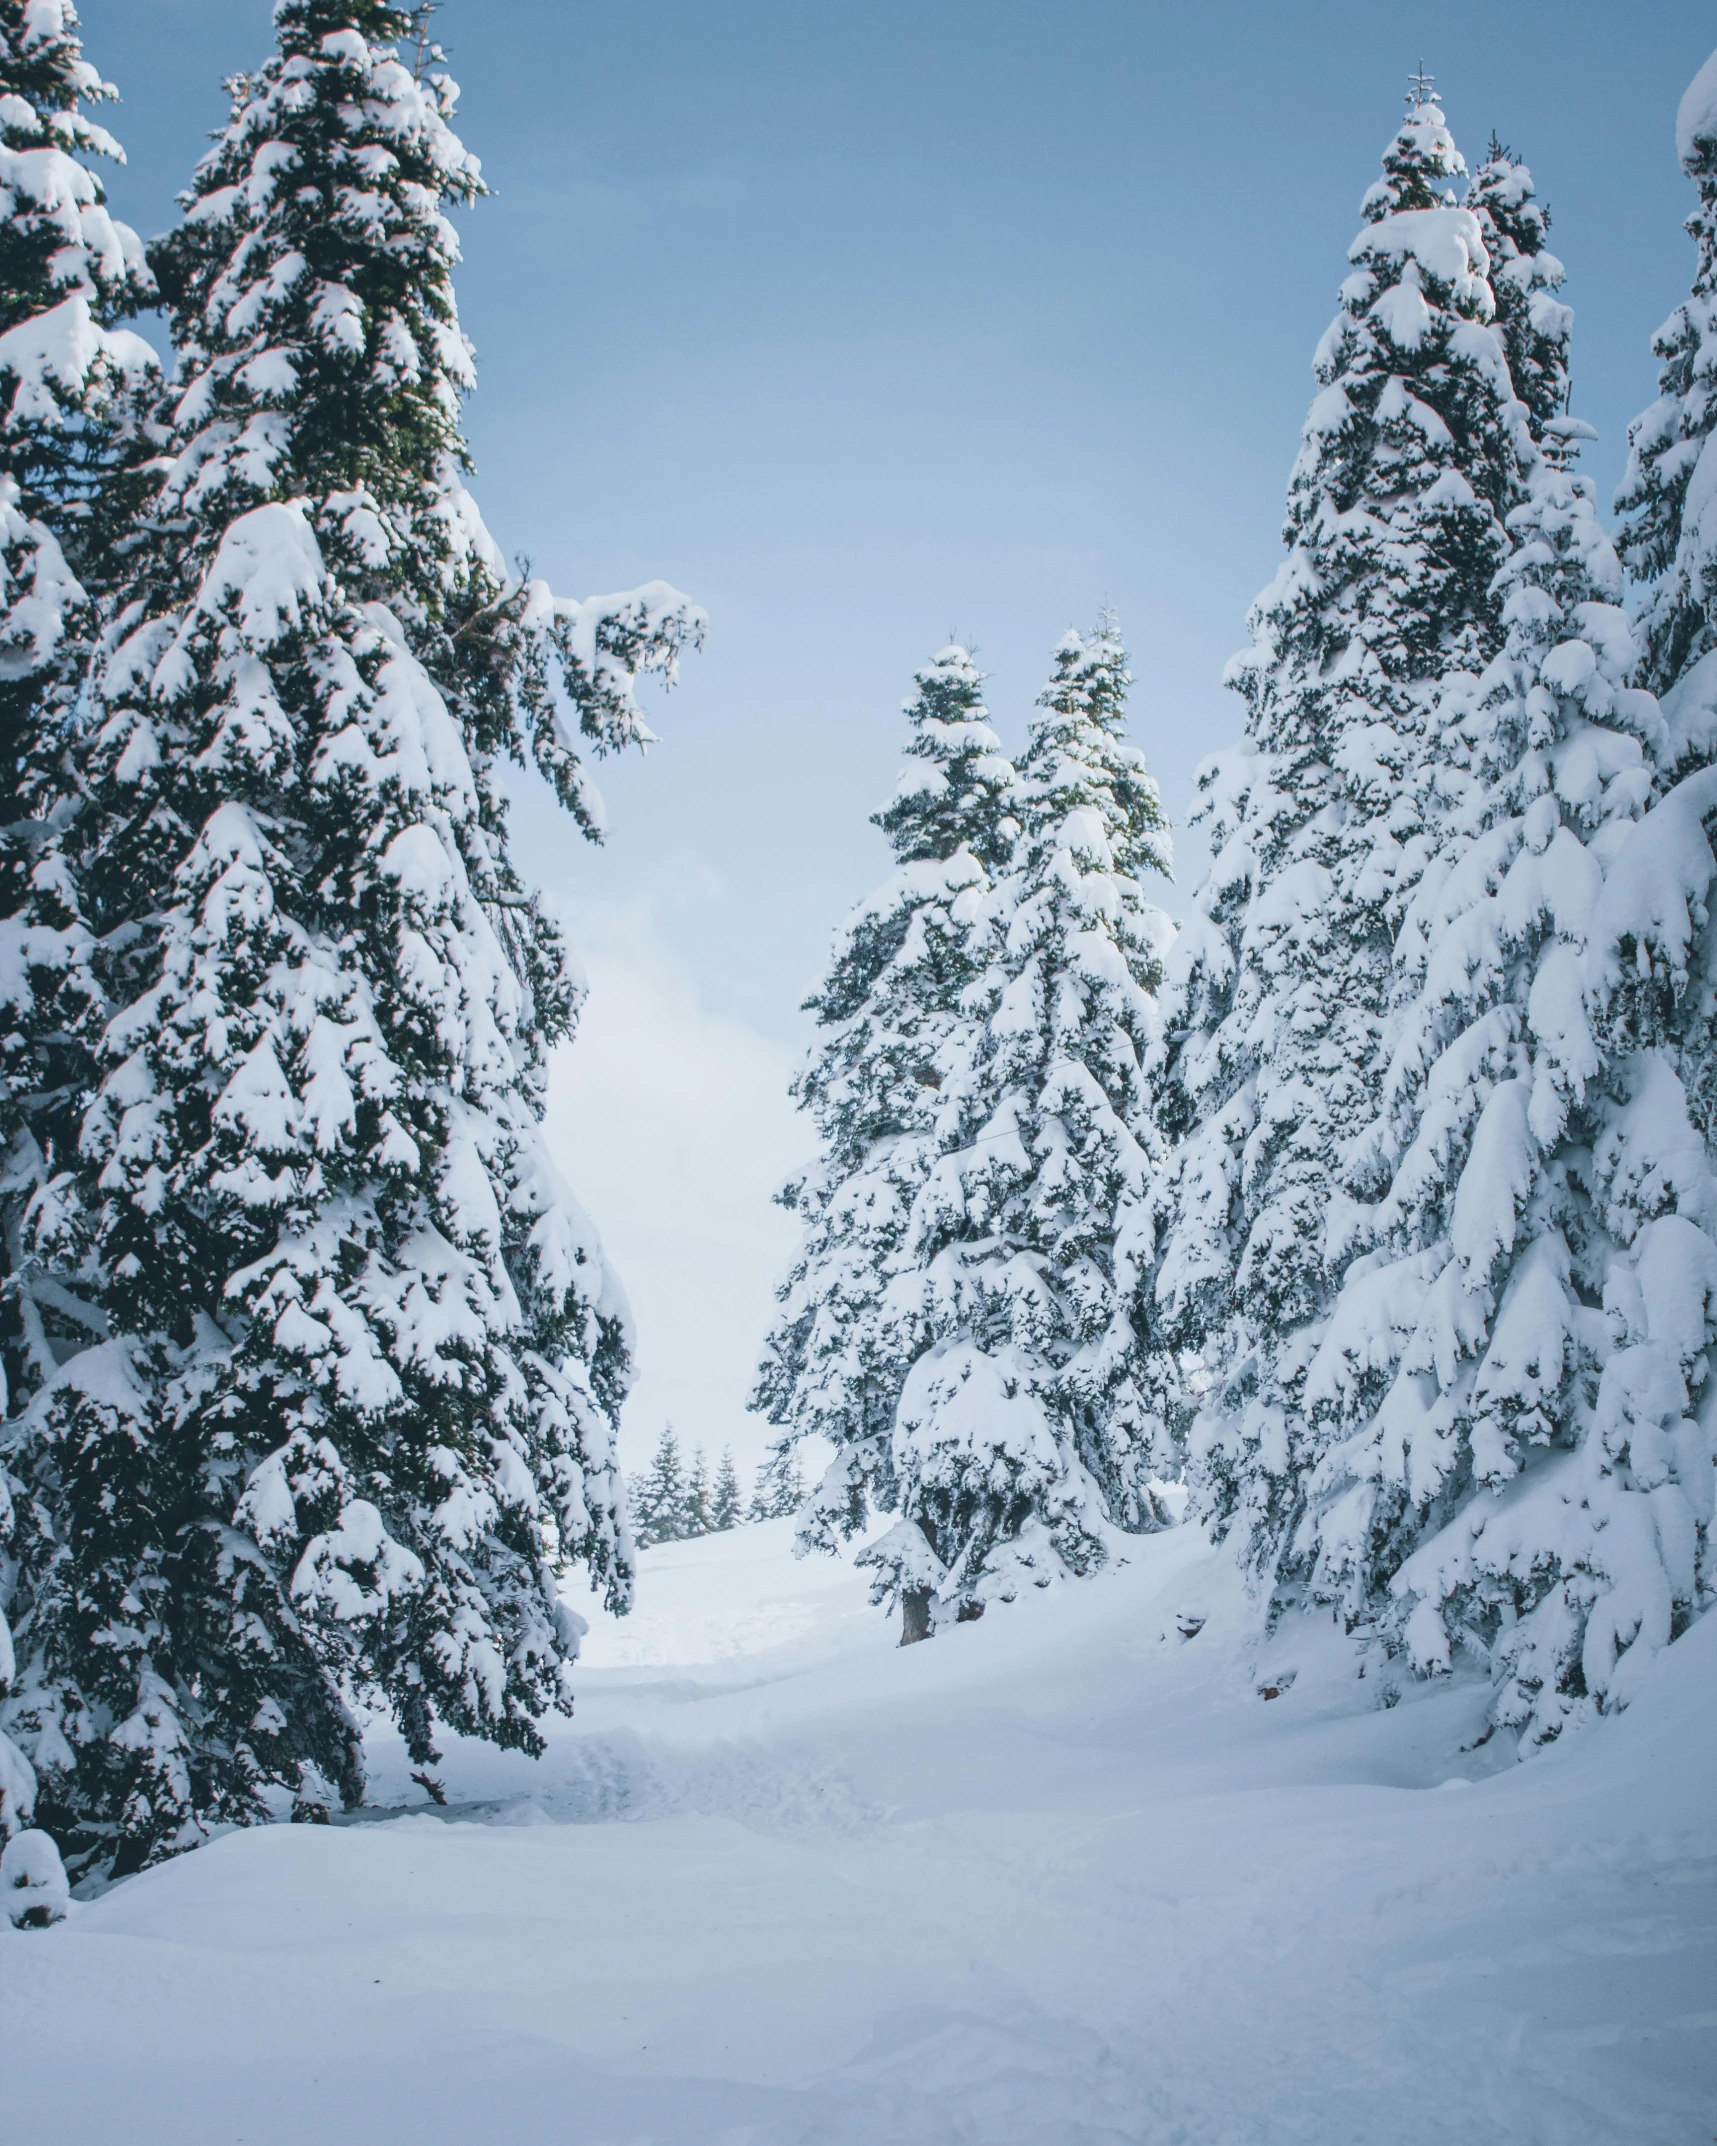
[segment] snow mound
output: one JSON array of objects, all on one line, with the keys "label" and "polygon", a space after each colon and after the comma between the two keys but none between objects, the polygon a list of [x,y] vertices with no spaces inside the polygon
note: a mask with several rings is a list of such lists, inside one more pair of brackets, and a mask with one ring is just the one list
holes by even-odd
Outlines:
[{"label": "snow mound", "polygon": [[70,1898],[67,1877],[57,1846],[48,1832],[32,1829],[16,1833],[0,1855],[0,1893],[10,1925],[17,1930],[45,1928],[66,1918]]}]

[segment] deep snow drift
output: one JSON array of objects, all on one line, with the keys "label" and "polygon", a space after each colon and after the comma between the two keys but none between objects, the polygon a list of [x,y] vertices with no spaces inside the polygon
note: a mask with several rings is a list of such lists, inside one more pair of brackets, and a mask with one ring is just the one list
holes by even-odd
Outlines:
[{"label": "deep snow drift", "polygon": [[1717,1616],[1673,1645],[1630,1713],[1520,1766],[1493,1742],[1467,1752],[1485,1711],[1478,1686],[1407,1686],[1390,1711],[1372,1702],[1388,1665],[1358,1660],[1330,1626],[1286,1633],[1259,1662],[1241,1648],[1235,1586],[1192,1529],[1142,1541],[1127,1569],[1018,1604],[903,1653],[848,1566],[792,1559],[784,1521],[645,1553],[638,1613],[622,1624],[593,1615],[576,1722],[560,1727],[540,1764],[466,1745],[448,1752],[449,1810],[431,1817],[389,1738],[373,1742],[374,1812],[351,1824],[239,1833],[118,1887],[48,1932],[0,1933],[0,2106],[7,2145],[478,2146],[886,2146],[897,2139],[977,2146],[1240,2145],[1705,2144],[1717,2127]]}]

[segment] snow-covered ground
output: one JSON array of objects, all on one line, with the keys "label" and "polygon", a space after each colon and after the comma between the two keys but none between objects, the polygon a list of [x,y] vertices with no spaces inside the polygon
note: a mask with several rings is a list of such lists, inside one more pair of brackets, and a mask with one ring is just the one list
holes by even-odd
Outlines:
[{"label": "snow-covered ground", "polygon": [[1630,1713],[1523,1766],[1477,1734],[1481,1691],[1410,1686],[1384,1711],[1333,1628],[1289,1633],[1260,1664],[1244,1654],[1234,1587],[1191,1529],[1144,1542],[1125,1571],[1029,1601],[902,1653],[849,1567],[791,1558],[785,1522],[646,1553],[639,1613],[623,1624],[594,1616],[578,1710],[538,1763],[463,1746],[448,1753],[449,1810],[429,1816],[395,1745],[376,1743],[373,1814],[354,1824],[241,1833],[122,1885],[49,1932],[0,1933],[0,2131],[9,2146],[489,2146],[890,2146],[1147,2146],[1480,2146],[1707,2145],[1717,2121],[1717,1616],[1676,1643]]}]

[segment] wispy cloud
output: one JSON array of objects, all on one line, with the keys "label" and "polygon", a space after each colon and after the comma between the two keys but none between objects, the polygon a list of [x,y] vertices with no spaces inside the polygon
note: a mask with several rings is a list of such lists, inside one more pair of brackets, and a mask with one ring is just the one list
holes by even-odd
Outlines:
[{"label": "wispy cloud", "polygon": [[567,921],[591,986],[576,1042],[559,1054],[550,1078],[547,1133],[557,1159],[598,1226],[632,1301],[637,1323],[639,1377],[623,1421],[622,1446],[629,1467],[647,1458],[665,1418],[688,1440],[715,1451],[730,1442],[746,1467],[761,1457],[767,1431],[743,1406],[773,1308],[773,1287],[792,1252],[795,1226],[772,1201],[773,1191],[809,1152],[808,1129],[786,1096],[793,1062],[785,1049],[730,1011],[718,1009],[657,927],[654,901],[568,904]]}]

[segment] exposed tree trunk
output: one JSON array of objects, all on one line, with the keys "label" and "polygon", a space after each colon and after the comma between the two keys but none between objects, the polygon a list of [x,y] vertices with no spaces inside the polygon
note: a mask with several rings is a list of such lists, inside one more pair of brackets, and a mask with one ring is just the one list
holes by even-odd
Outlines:
[{"label": "exposed tree trunk", "polygon": [[907,1589],[902,1592],[902,1625],[899,1645],[903,1646],[924,1640],[931,1636],[931,1614],[932,1592],[928,1589]]}]

